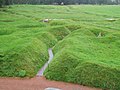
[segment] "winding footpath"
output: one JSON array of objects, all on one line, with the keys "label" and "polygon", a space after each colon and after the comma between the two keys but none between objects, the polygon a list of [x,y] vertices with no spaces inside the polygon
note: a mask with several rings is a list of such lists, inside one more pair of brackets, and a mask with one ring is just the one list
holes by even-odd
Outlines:
[{"label": "winding footpath", "polygon": [[51,47],[49,50],[48,48],[49,58],[49,59],[45,64],[40,70],[37,74],[37,76],[43,76],[43,74],[46,69],[52,60],[53,58],[53,53]]},{"label": "winding footpath", "polygon": [[[49,59],[46,63],[40,70],[37,74],[38,77],[35,77],[30,79],[28,78],[29,79],[25,78],[24,79],[18,78],[7,78],[9,77],[5,78],[0,78],[0,90],[100,90],[102,89],[93,88],[89,87],[76,84],[62,82],[56,81],[51,81],[46,79],[43,75],[43,74],[45,70],[48,66],[52,60],[53,58],[53,56],[52,49],[49,49],[48,51],[49,55]],[[53,88],[58,88],[56,89],[51,89]]]}]

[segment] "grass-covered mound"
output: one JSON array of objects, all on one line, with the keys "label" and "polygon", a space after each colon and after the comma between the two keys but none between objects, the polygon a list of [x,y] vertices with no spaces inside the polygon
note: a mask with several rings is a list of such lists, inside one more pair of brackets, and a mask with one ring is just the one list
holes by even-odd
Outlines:
[{"label": "grass-covered mound", "polygon": [[[119,76],[120,72],[120,42],[120,17],[119,6],[106,6],[100,5],[102,6],[93,5],[95,6],[89,5],[80,5],[72,6],[74,5],[62,6],[55,6],[49,5],[51,6],[41,5],[14,5],[3,8],[0,8],[0,76],[3,77],[12,76],[29,77],[33,77],[37,72],[44,64],[48,59],[48,48],[53,48],[55,56],[53,61],[48,69],[45,74],[47,78],[51,79],[77,83],[85,85],[93,86],[103,88],[107,88],[113,90],[120,90],[120,80]],[[46,19],[50,20],[47,22],[41,22]],[[112,18],[116,21],[107,21]]]},{"label": "grass-covered mound", "polygon": [[[0,76],[30,76],[28,77],[34,76],[37,72],[44,64],[48,59],[48,48],[49,48],[55,45],[59,40],[59,38],[62,39],[62,37],[66,36],[68,32],[66,28],[62,27],[54,27],[57,29],[52,28],[49,30],[45,32],[37,32],[34,37],[34,34],[33,37],[26,36],[21,38],[22,35],[20,35],[20,37],[15,34],[14,34],[7,36],[1,37],[1,44],[0,44],[2,48],[1,47],[0,57],[1,65],[0,69],[1,71]],[[57,28],[61,28],[63,29],[65,34],[60,35],[60,34],[62,30],[58,32]],[[51,32],[53,29],[54,33],[54,34]],[[57,39],[57,35],[58,33],[59,37]],[[25,74],[22,74],[23,70]],[[26,33],[26,34],[30,35],[27,33]],[[66,31],[64,30],[66,29]]]},{"label": "grass-covered mound", "polygon": [[[63,40],[59,43],[55,45],[54,49],[54,53],[56,53],[54,59],[47,70],[45,74],[45,76],[49,79],[54,80],[52,79],[57,80],[69,82],[78,83],[84,85],[99,87],[104,89],[119,90],[120,88],[120,55],[120,46],[119,48],[120,40],[120,32],[118,31],[115,32],[111,30],[105,30],[97,28],[90,27],[88,28],[82,28],[75,31],[68,36],[67,37],[67,38]],[[98,37],[100,31],[101,32],[104,34],[100,37]],[[98,31],[98,35],[97,33]]]},{"label": "grass-covered mound", "polygon": [[[50,48],[54,46],[57,42],[68,34],[71,32],[64,27],[54,27],[49,29],[48,30],[48,27],[46,31],[38,32],[38,31],[33,34],[33,36],[30,34],[32,33],[31,31],[27,32],[20,32],[19,35],[21,36],[18,36],[18,33],[15,33],[8,36],[2,36],[0,42],[1,42],[0,46],[1,45],[0,59],[1,65],[0,69],[1,71],[0,76],[18,76],[22,77],[26,76],[31,77],[35,75],[38,71],[44,64],[48,59],[48,48]],[[61,28],[62,29],[61,31],[57,30]],[[64,31],[64,32],[62,31],[63,29]],[[24,35],[25,33],[25,37]],[[52,32],[53,31],[55,32]],[[29,36],[30,35],[32,36]]]},{"label": "grass-covered mound", "polygon": [[64,26],[57,26],[49,27],[49,24],[41,22],[39,22],[33,19],[29,18],[25,17],[27,16],[23,16],[16,14],[12,14],[8,12],[4,11],[2,11],[0,15],[1,19],[0,17],[0,76],[4,77],[8,76],[11,77],[15,76],[24,77],[33,77],[44,64],[48,59],[48,48],[49,48],[53,47],[56,43],[70,33],[70,31]]}]

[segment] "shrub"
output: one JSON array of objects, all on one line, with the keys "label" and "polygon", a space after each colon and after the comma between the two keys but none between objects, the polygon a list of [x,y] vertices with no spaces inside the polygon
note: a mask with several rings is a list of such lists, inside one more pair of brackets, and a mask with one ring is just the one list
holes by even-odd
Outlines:
[{"label": "shrub", "polygon": [[24,70],[20,70],[19,73],[19,75],[17,76],[21,77],[25,77],[26,73],[26,71]]}]

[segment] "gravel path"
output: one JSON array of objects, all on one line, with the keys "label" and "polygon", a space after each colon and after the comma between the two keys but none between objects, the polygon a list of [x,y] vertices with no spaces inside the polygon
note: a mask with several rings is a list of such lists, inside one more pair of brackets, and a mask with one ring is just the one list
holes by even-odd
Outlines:
[{"label": "gravel path", "polygon": [[53,53],[51,47],[49,50],[48,48],[49,58],[49,59],[45,64],[40,70],[37,74],[37,76],[43,76],[43,74],[46,69],[51,61],[52,61],[53,57]]}]

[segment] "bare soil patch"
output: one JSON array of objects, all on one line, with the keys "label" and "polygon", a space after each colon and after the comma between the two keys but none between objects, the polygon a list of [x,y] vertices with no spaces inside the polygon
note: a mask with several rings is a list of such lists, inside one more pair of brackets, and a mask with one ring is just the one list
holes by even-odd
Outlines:
[{"label": "bare soil patch", "polygon": [[13,78],[0,78],[0,90],[46,90],[44,89],[49,87],[58,88],[62,90],[99,90],[101,89],[92,88],[80,85],[78,85],[70,83],[69,83],[54,81],[45,80],[47,79],[44,77],[34,77],[36,78],[28,79]]}]

